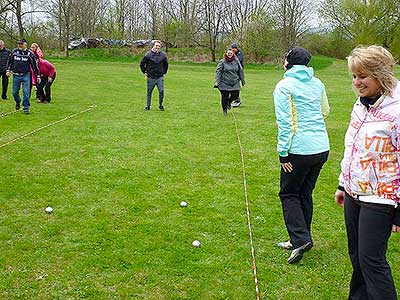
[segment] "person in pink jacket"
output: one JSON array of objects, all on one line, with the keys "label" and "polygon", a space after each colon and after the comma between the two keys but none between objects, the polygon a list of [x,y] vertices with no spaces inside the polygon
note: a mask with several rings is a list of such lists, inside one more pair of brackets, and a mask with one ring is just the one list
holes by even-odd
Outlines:
[{"label": "person in pink jacket", "polygon": [[341,163],[341,173],[339,177],[339,187],[335,194],[335,201],[340,206],[344,206],[344,213],[348,243],[348,251],[353,269],[350,285],[349,300],[398,300],[397,294],[390,267],[386,259],[386,252],[391,232],[400,232],[400,154],[400,84],[394,76],[395,61],[389,51],[380,46],[356,47],[348,58],[348,65],[353,78],[353,86],[358,96],[352,110],[350,124],[346,133],[344,157]]},{"label": "person in pink jacket", "polygon": [[38,65],[41,77],[41,81],[37,86],[37,90],[39,102],[46,104],[51,102],[51,87],[56,77],[56,70],[53,64],[52,64],[46,60],[42,59],[38,59]]}]

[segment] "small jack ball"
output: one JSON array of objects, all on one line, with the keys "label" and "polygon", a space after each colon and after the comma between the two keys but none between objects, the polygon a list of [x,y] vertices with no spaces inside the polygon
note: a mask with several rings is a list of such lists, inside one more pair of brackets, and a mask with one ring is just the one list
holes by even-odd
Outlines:
[{"label": "small jack ball", "polygon": [[180,204],[181,207],[187,207],[188,205],[189,204],[185,201],[181,201]]},{"label": "small jack ball", "polygon": [[47,214],[51,214],[53,212],[53,208],[49,206],[50,207],[46,207],[45,211]]}]

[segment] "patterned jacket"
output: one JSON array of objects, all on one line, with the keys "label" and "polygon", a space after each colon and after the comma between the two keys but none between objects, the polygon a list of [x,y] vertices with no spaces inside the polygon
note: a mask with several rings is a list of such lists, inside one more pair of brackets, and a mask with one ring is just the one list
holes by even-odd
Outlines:
[{"label": "patterned jacket", "polygon": [[350,124],[345,137],[345,146],[344,157],[341,163],[341,173],[339,177],[339,186],[343,187],[348,194],[362,202],[385,204],[396,206],[398,205],[400,193],[399,189],[400,177],[399,155],[400,143],[400,85],[398,82],[392,96],[383,95],[368,109],[358,98],[352,110]]}]

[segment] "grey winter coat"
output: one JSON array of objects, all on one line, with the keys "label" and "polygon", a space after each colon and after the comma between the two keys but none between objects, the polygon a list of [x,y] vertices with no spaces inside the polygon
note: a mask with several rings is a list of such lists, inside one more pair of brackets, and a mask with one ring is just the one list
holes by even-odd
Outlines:
[{"label": "grey winter coat", "polygon": [[240,81],[244,87],[245,83],[243,69],[237,59],[231,61],[227,61],[226,59],[222,59],[217,66],[215,80],[215,86],[220,90],[232,91],[236,90],[240,90]]}]

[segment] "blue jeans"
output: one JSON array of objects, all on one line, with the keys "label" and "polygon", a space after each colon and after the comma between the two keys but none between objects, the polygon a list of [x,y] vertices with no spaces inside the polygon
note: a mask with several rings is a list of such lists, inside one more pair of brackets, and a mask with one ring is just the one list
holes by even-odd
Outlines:
[{"label": "blue jeans", "polygon": [[154,87],[157,86],[159,94],[159,106],[162,106],[164,95],[164,77],[162,77],[155,79],[151,78],[147,78],[147,106],[150,107],[151,103],[151,98]]},{"label": "blue jeans", "polygon": [[31,77],[30,73],[26,73],[22,75],[18,75],[14,74],[13,76],[12,89],[12,93],[15,101],[17,105],[20,104],[21,100],[19,93],[20,88],[22,83],[23,100],[23,104],[22,102],[23,108],[25,110],[29,110],[30,104],[29,100],[30,96],[30,87]]}]

